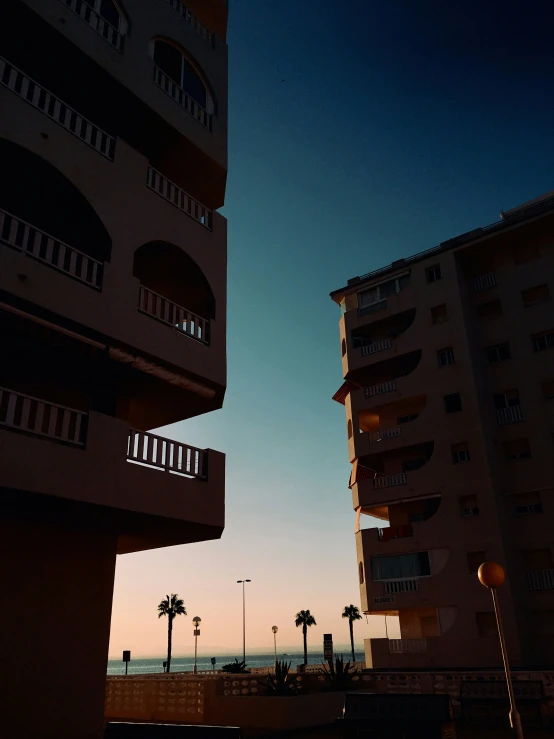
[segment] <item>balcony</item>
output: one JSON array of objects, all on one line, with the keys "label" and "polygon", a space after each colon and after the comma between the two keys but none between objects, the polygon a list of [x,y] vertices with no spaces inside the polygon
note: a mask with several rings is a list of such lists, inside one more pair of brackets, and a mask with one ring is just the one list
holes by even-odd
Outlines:
[{"label": "balcony", "polygon": [[421,654],[427,652],[427,640],[423,638],[415,639],[389,639],[389,654]]},{"label": "balcony", "polygon": [[370,443],[378,442],[386,440],[392,438],[400,436],[402,431],[401,427],[398,425],[390,427],[378,429],[367,434],[369,438]]},{"label": "balcony", "polygon": [[154,64],[154,72],[153,79],[156,85],[159,87],[208,131],[212,131],[212,115],[209,113],[191,97],[176,83],[158,67]]},{"label": "balcony", "polygon": [[496,280],[496,276],[494,272],[492,272],[476,277],[473,281],[473,291],[478,292],[495,287],[497,283]]},{"label": "balcony", "polygon": [[554,590],[554,569],[544,569],[542,570],[533,570],[527,571],[526,576],[528,588],[531,591],[535,591]]},{"label": "balcony", "polygon": [[66,244],[0,208],[0,242],[21,252],[93,288],[100,290],[102,285],[103,266],[101,262]]},{"label": "balcony", "polygon": [[213,215],[211,210],[194,199],[187,193],[156,170],[150,165],[147,174],[147,187],[155,192],[190,217],[210,231],[212,228],[212,221]]},{"label": "balcony", "polygon": [[379,489],[400,486],[407,484],[407,477],[406,473],[397,473],[395,474],[385,475],[378,477],[374,477],[373,482],[373,489]]},{"label": "balcony", "polygon": [[497,425],[502,426],[519,422],[523,420],[521,405],[514,405],[514,406],[502,408],[496,410]]},{"label": "balcony", "polygon": [[199,316],[153,291],[141,286],[139,293],[139,311],[156,319],[174,328],[181,333],[204,344],[209,345],[209,333],[210,321]]},{"label": "balcony", "polygon": [[367,398],[373,397],[379,395],[388,393],[396,390],[397,388],[396,380],[392,378],[392,380],[380,383],[370,386],[364,388],[364,397]]},{"label": "balcony", "polygon": [[129,435],[127,454],[127,461],[155,468],[169,473],[206,480],[208,455],[207,450],[203,450],[142,431],[131,429]]},{"label": "balcony", "polygon": [[215,45],[215,35],[203,24],[199,20],[188,8],[181,0],[167,0],[169,4],[186,22],[190,24],[197,34],[212,47]]},{"label": "balcony", "polygon": [[124,45],[124,35],[97,12],[94,9],[86,0],[60,0],[64,6],[68,8],[86,23],[114,48],[122,54]]},{"label": "balcony", "polygon": [[382,582],[384,586],[383,592],[388,595],[389,594],[410,593],[419,591],[419,578],[408,578],[404,579],[392,580]]},{"label": "balcony", "polygon": [[115,145],[115,139],[80,114],[11,64],[4,58],[0,56],[0,80],[1,84],[74,135],[96,151],[110,160],[114,159]]},{"label": "balcony", "polygon": [[392,338],[386,338],[361,347],[361,356],[366,356],[374,354],[378,352],[383,351],[392,347]]},{"label": "balcony", "polygon": [[378,538],[380,541],[387,542],[392,540],[410,537],[414,536],[413,528],[411,524],[399,526],[392,526],[385,528],[378,528]]}]

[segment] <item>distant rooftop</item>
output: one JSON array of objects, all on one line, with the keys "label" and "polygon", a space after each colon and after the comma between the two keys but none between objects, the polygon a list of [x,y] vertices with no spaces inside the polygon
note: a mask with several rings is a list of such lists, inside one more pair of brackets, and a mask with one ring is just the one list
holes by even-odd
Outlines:
[{"label": "distant rooftop", "polygon": [[446,241],[436,246],[406,258],[399,259],[386,266],[365,274],[349,279],[346,286],[330,293],[332,298],[347,291],[350,287],[396,270],[404,266],[424,259],[433,254],[448,250],[473,241],[492,232],[499,231],[543,214],[554,210],[554,189],[544,194],[508,210],[500,212],[501,220],[484,227],[480,227]]}]

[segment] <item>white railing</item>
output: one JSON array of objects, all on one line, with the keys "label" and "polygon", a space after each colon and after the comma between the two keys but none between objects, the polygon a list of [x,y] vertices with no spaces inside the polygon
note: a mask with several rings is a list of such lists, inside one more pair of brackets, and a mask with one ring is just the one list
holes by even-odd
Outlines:
[{"label": "white railing", "polygon": [[497,422],[499,426],[507,425],[518,422],[523,420],[522,413],[520,404],[515,406],[498,409],[496,411]]},{"label": "white railing", "polygon": [[365,346],[361,347],[361,352],[362,356],[370,355],[380,351],[388,349],[392,346],[392,339],[390,338],[377,341]]},{"label": "white railing", "polygon": [[554,590],[554,569],[545,569],[541,570],[533,570],[526,573],[528,589],[533,591],[542,590]]},{"label": "white railing", "polygon": [[24,431],[80,446],[84,445],[85,433],[85,421],[87,414],[83,412],[6,389],[0,387],[0,426]]},{"label": "white railing", "polygon": [[384,581],[384,590],[385,594],[391,594],[413,592],[419,591],[419,579],[415,578],[407,578],[407,579]]},{"label": "white railing", "polygon": [[122,53],[124,45],[124,36],[112,25],[93,9],[89,3],[84,0],[60,0],[62,4],[73,12],[86,23],[116,49]]},{"label": "white railing", "polygon": [[212,211],[201,204],[151,166],[149,165],[147,175],[147,186],[162,197],[209,230],[211,230],[212,224]]},{"label": "white railing", "polygon": [[127,457],[129,461],[161,469],[171,473],[203,479],[207,479],[207,463],[208,457],[207,450],[203,450],[149,433],[137,430],[131,429],[129,435]]},{"label": "white railing", "polygon": [[212,116],[166,74],[160,68],[154,65],[154,82],[167,94],[193,117],[203,126],[210,131],[212,130]]},{"label": "white railing", "polygon": [[0,81],[3,85],[88,145],[110,160],[114,159],[115,139],[74,110],[6,60],[0,56]]},{"label": "white railing", "polygon": [[4,210],[0,209],[0,242],[16,249],[94,288],[101,289],[102,279],[102,263],[40,230]]},{"label": "white railing", "polygon": [[377,395],[384,394],[396,390],[396,380],[394,379],[389,381],[370,386],[364,388],[364,393],[365,397],[372,397]]},{"label": "white railing", "polygon": [[376,442],[399,436],[401,435],[401,426],[395,426],[393,427],[383,428],[369,433],[369,442]]},{"label": "white railing", "polygon": [[496,286],[496,276],[494,272],[491,272],[474,278],[473,283],[473,290],[476,292],[486,289],[488,289]]},{"label": "white railing", "polygon": [[139,293],[139,310],[173,327],[182,333],[205,344],[209,344],[209,320],[202,318],[153,291],[141,286]]},{"label": "white railing", "polygon": [[425,653],[427,650],[427,644],[426,639],[389,639],[389,654],[412,654]]},{"label": "white railing", "polygon": [[181,0],[168,0],[170,6],[180,14],[193,28],[206,42],[213,46],[215,42],[215,35],[203,24],[199,20],[187,7]]},{"label": "white railing", "polygon": [[378,489],[397,486],[403,485],[407,485],[407,478],[406,473],[397,473],[395,474],[387,475],[379,477],[375,477],[373,480],[373,485],[374,489]]}]

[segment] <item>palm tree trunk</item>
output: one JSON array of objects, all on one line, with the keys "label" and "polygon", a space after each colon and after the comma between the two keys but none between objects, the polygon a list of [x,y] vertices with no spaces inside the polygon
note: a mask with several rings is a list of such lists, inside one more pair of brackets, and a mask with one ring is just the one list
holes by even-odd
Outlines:
[{"label": "palm tree trunk", "polygon": [[304,623],[303,627],[303,631],[304,651],[304,664],[307,665],[307,627]]},{"label": "palm tree trunk", "polygon": [[349,620],[350,636],[351,643],[352,657],[352,661],[355,662],[355,656],[354,639],[353,626],[353,622],[350,618]]},{"label": "palm tree trunk", "polygon": [[167,663],[166,670],[168,674],[170,671],[171,662],[172,642],[172,623],[173,619],[170,615],[168,618],[168,646]]}]

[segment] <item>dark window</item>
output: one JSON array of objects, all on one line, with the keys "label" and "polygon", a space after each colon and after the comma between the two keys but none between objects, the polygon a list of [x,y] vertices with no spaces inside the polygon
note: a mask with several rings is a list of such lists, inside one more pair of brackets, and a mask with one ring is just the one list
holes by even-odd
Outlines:
[{"label": "dark window", "polygon": [[452,347],[448,347],[437,351],[437,358],[439,367],[443,367],[455,364],[454,353]]},{"label": "dark window", "polygon": [[549,289],[547,284],[543,284],[521,291],[523,303],[526,308],[546,301],[550,299]]},{"label": "dark window", "polygon": [[502,307],[500,299],[494,299],[496,300],[486,302],[481,304],[477,306],[477,311],[478,317],[482,320],[489,320],[498,317],[502,315]]},{"label": "dark window", "polygon": [[543,395],[545,399],[554,399],[554,380],[550,380],[542,383],[542,387]]},{"label": "dark window", "polygon": [[512,498],[516,515],[528,515],[542,513],[542,504],[539,492],[529,492],[515,495]]},{"label": "dark window", "polygon": [[538,246],[539,245],[535,242],[516,247],[513,255],[515,264],[522,264],[530,262],[540,257]]},{"label": "dark window", "polygon": [[113,0],[100,0],[99,11],[101,16],[117,29],[119,30],[120,14]]},{"label": "dark window", "polygon": [[531,504],[516,505],[515,509],[516,515],[526,515],[531,514],[542,513],[542,503],[535,503]]},{"label": "dark window", "polygon": [[467,560],[469,572],[472,574],[476,574],[481,564],[486,561],[486,553],[483,551],[478,551],[474,552],[467,552]]},{"label": "dark window", "polygon": [[160,40],[156,40],[154,46],[154,62],[164,73],[180,87],[194,100],[205,109],[207,102],[207,92],[204,84],[190,63],[184,57],[181,51],[172,45]]},{"label": "dark window", "polygon": [[363,562],[360,562],[359,565],[359,580],[360,584],[363,584],[364,582],[364,567]]},{"label": "dark window", "polygon": [[518,439],[503,443],[503,448],[506,459],[510,461],[514,460],[530,458],[531,456],[531,452],[528,438]]},{"label": "dark window", "polygon": [[407,473],[405,472],[413,471],[417,470],[424,466],[426,460],[422,458],[416,458],[418,459],[407,460],[402,463],[402,472]]},{"label": "dark window", "polygon": [[348,419],[347,425],[348,437],[349,439],[352,438],[353,433],[352,420],[350,419]]},{"label": "dark window", "polygon": [[472,517],[480,515],[480,510],[478,504],[478,499],[476,495],[468,495],[460,497],[460,508],[462,517]]},{"label": "dark window", "polygon": [[444,401],[445,409],[446,413],[451,413],[463,410],[462,407],[461,397],[459,393],[455,393],[444,396]]},{"label": "dark window", "polygon": [[440,280],[442,277],[440,264],[436,264],[429,267],[425,270],[426,274],[426,278],[428,283],[432,283]]},{"label": "dark window", "polygon": [[418,414],[408,414],[410,415],[401,416],[397,418],[397,424],[400,425],[402,424],[411,422],[418,418]]},{"label": "dark window", "polygon": [[487,358],[490,363],[495,363],[511,359],[511,354],[510,347],[508,342],[503,343],[487,348]]},{"label": "dark window", "polygon": [[499,394],[495,394],[493,397],[495,408],[498,410],[510,407],[520,406],[520,401],[519,394],[517,389],[510,389]]},{"label": "dark window", "polygon": [[453,464],[466,463],[470,461],[470,452],[467,443],[463,443],[455,444],[451,446],[452,452]]},{"label": "dark window", "polygon": [[343,338],[341,342],[341,346],[342,356],[345,356],[346,352],[346,340]]},{"label": "dark window", "polygon": [[554,331],[549,331],[541,334],[536,335],[532,337],[533,347],[535,352],[544,351],[548,349],[554,348]]},{"label": "dark window", "polygon": [[447,307],[446,304],[442,304],[431,308],[431,315],[433,324],[438,324],[447,321],[448,319]]},{"label": "dark window", "polygon": [[430,575],[430,569],[429,556],[427,551],[404,554],[374,557],[371,558],[373,578],[376,581],[382,580],[403,579],[422,577]]}]

